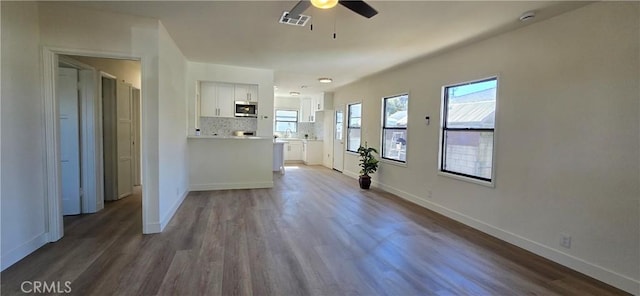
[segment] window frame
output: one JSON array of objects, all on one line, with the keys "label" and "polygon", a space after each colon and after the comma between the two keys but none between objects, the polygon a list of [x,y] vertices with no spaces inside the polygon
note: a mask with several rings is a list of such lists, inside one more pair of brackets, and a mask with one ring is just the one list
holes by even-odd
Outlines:
[{"label": "window frame", "polygon": [[[446,85],[442,87],[441,94],[440,133],[438,165],[438,174],[441,175],[489,187],[495,187],[496,171],[496,154],[497,149],[496,145],[497,141],[498,112],[499,80],[499,75],[494,75],[485,78],[458,83]],[[448,104],[448,89],[450,88],[485,82],[494,80],[496,83],[495,105],[494,114],[494,128],[447,128]],[[490,179],[444,169],[446,153],[445,147],[446,143],[446,139],[445,135],[448,130],[454,131],[483,132],[492,132],[491,176]]]},{"label": "window frame", "polygon": [[[406,167],[407,163],[408,147],[408,124],[404,127],[386,127],[386,100],[404,96],[406,96],[408,102],[410,94],[407,92],[385,97],[382,98],[381,121],[381,136],[380,155],[381,161],[388,162],[388,163]],[[401,130],[405,131],[406,136],[405,141],[405,161],[391,158],[384,157],[385,153],[384,151],[385,143],[385,130]],[[407,119],[409,109],[407,105]]]},{"label": "window frame", "polygon": [[[297,133],[298,131],[298,127],[300,116],[299,118],[300,114],[299,110],[291,109],[275,109],[274,114],[274,132],[281,133],[286,133],[286,131],[278,131],[277,128],[277,124],[278,122],[295,123],[295,131],[290,131],[293,133]],[[296,120],[294,121],[287,121],[277,120],[278,116],[278,114],[277,116],[278,111],[285,111],[296,112]]]},{"label": "window frame", "polygon": [[[357,149],[355,150],[349,150],[351,140],[350,135],[350,131],[353,129],[358,129],[360,132],[360,142],[358,146],[362,146],[362,124],[363,106],[362,102],[353,102],[355,103],[351,103],[347,104],[347,118],[346,127],[347,127],[344,134],[346,137],[346,146],[345,148],[346,152],[355,153],[357,153]],[[351,122],[352,118],[351,113],[351,106],[355,106],[353,105],[360,105],[360,126],[356,127],[351,127]]]}]

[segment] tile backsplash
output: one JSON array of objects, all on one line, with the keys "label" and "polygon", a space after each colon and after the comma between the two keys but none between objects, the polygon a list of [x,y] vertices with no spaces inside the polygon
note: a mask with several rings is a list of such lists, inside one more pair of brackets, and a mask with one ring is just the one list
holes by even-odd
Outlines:
[{"label": "tile backsplash", "polygon": [[257,118],[233,118],[211,117],[200,117],[200,127],[202,135],[209,135],[232,136],[234,131],[257,131]]}]

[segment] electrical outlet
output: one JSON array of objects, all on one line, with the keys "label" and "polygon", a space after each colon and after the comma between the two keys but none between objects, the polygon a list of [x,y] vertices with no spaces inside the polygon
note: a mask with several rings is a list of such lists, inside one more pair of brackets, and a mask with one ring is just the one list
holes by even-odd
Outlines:
[{"label": "electrical outlet", "polygon": [[571,246],[572,239],[570,235],[562,233],[561,235],[560,242],[560,246],[561,246],[570,250]]},{"label": "electrical outlet", "polygon": [[427,196],[428,198],[432,198],[432,191],[430,190],[427,191]]}]

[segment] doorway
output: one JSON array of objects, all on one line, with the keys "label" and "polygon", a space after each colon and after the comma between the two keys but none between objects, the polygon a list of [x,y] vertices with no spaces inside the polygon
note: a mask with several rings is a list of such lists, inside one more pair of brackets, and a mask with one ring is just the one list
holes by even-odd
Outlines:
[{"label": "doorway", "polygon": [[[64,234],[63,215],[71,215],[95,212],[103,208],[104,202],[104,183],[102,86],[100,71],[101,67],[79,59],[89,58],[87,53],[70,50],[51,49],[44,47],[43,52],[44,76],[45,128],[46,156],[48,232],[50,243],[59,240]],[[135,110],[141,114],[134,115],[133,102],[142,103],[139,87],[135,95],[132,87],[132,95],[128,101],[132,104],[127,110],[130,130],[128,134],[133,140],[136,135],[141,138],[141,120],[142,107],[138,105]],[[125,148],[129,154],[128,162],[132,169],[137,168],[142,171],[143,166],[134,164],[143,156],[141,152],[135,153],[140,146],[137,140],[136,147]],[[129,175],[131,187],[136,183],[140,183],[140,176],[145,176],[139,171],[135,173],[131,171]],[[142,62],[134,57],[132,62],[137,64],[138,87],[142,74]],[[107,59],[112,58],[96,53],[96,59]],[[127,57],[112,57],[113,60],[132,59]],[[144,194],[141,208],[145,208]],[[74,86],[74,76],[77,83]],[[137,122],[137,127],[132,126]]]},{"label": "doorway", "polygon": [[337,106],[335,111],[334,122],[333,152],[333,169],[342,173],[344,164],[344,106]]}]

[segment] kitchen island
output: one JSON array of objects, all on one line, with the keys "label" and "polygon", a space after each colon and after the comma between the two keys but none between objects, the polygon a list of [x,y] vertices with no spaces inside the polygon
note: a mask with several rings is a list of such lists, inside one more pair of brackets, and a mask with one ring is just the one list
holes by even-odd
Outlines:
[{"label": "kitchen island", "polygon": [[248,136],[239,137],[227,136],[188,136],[189,162],[189,186],[191,191],[234,189],[267,188],[273,187],[273,138]]}]

